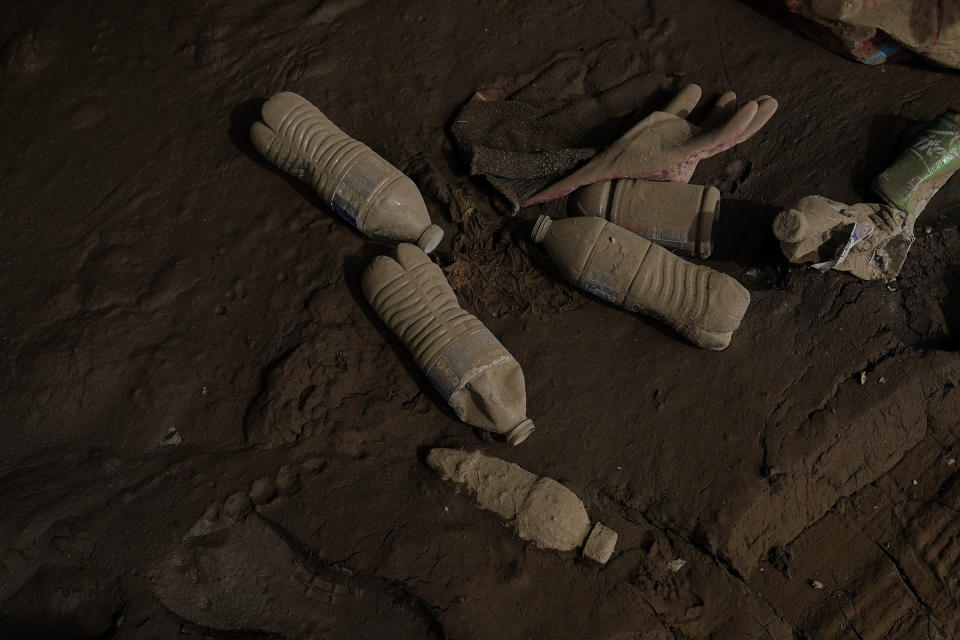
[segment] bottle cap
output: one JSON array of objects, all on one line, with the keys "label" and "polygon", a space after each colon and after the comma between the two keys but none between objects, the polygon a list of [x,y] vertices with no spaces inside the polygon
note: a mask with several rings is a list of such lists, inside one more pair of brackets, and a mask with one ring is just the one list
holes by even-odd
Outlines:
[{"label": "bottle cap", "polygon": [[799,242],[808,236],[810,232],[809,225],[804,214],[795,209],[789,209],[780,213],[775,219],[773,225],[773,231],[775,236],[781,241],[791,243],[795,243]]},{"label": "bottle cap", "polygon": [[599,522],[597,522],[586,539],[582,553],[583,556],[603,565],[607,563],[612,555],[615,549],[618,537],[617,533]]},{"label": "bottle cap", "polygon": [[436,225],[431,224],[420,236],[417,241],[418,247],[426,253],[432,252],[438,245],[442,239],[443,235],[443,230]]},{"label": "bottle cap", "polygon": [[540,243],[545,236],[548,228],[553,221],[547,216],[540,215],[536,222],[531,233],[531,240],[535,243]]},{"label": "bottle cap", "polygon": [[535,429],[533,422],[529,419],[525,419],[512,428],[506,435],[507,441],[514,446],[518,445],[526,439]]}]

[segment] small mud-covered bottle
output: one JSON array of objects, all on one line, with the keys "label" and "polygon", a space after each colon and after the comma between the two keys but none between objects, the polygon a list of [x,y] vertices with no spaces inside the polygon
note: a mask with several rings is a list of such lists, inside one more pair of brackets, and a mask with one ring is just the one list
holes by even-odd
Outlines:
[{"label": "small mud-covered bottle", "polygon": [[362,289],[367,299],[380,317],[411,351],[417,363],[462,421],[485,430],[504,435],[511,444],[518,445],[535,429],[532,421],[526,417],[526,399],[524,375],[517,361],[478,319],[461,308],[452,289],[438,266],[423,252],[408,243],[396,246],[396,258],[380,255],[367,266],[362,278]]},{"label": "small mud-covered bottle", "polygon": [[445,480],[462,488],[481,508],[492,511],[511,524],[517,535],[541,548],[568,551],[583,545],[583,555],[601,564],[605,564],[613,553],[618,535],[598,521],[591,530],[589,517],[580,498],[573,491],[551,478],[538,476],[514,464],[482,453],[435,447],[427,455],[427,464]]},{"label": "small mud-covered bottle", "polygon": [[960,167],[960,109],[950,108],[934,120],[923,132],[891,165],[876,177],[871,185],[874,191],[891,204],[914,217],[921,213],[929,201]]},{"label": "small mud-covered bottle", "polygon": [[750,300],[750,293],[730,276],[691,263],[632,232],[599,218],[577,217],[553,220],[541,215],[532,232],[533,241],[544,245],[553,262],[567,279],[589,293],[626,309],[652,316],[664,322],[702,348],[720,350],[728,346],[733,333],[739,326]]},{"label": "small mud-covered bottle", "polygon": [[379,240],[414,243],[426,252],[432,251],[442,239],[443,230],[432,224],[422,196],[413,181],[365,145],[344,133],[312,104],[300,95],[289,92],[281,92],[268,99],[261,109],[262,121],[253,124],[250,133],[253,144],[259,152],[280,168],[312,186],[327,205],[364,235]]},{"label": "small mud-covered bottle", "polygon": [[569,197],[568,210],[577,215],[602,218],[642,236],[655,243],[687,255],[705,258],[712,253],[712,229],[717,216],[717,207],[720,197],[719,189],[697,185],[628,179],[619,179],[596,183],[580,188]]}]

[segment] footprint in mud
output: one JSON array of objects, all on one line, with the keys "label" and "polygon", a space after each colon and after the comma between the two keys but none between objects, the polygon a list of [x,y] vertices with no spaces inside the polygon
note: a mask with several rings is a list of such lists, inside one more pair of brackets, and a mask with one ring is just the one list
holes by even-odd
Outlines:
[{"label": "footprint in mud", "polygon": [[[397,391],[396,384],[408,387],[398,394],[408,398],[415,382],[407,380],[398,381],[383,374],[384,361],[388,354],[363,333],[375,331],[369,325],[357,322],[350,316],[341,321],[309,325],[294,338],[295,344],[277,359],[267,365],[261,373],[261,389],[248,406],[244,421],[244,431],[247,442],[260,447],[269,448],[293,443],[323,428],[328,435],[345,427],[361,424],[361,416],[365,416],[368,422],[377,422],[367,411],[370,406],[390,399]],[[357,443],[337,441],[336,447],[354,453],[362,453],[362,447]],[[335,297],[336,291],[330,289],[320,294]],[[362,345],[346,351],[343,345]],[[366,387],[358,386],[358,381],[369,381]]]},{"label": "footprint in mud", "polygon": [[211,504],[202,516],[183,537],[184,541],[197,537],[209,535],[232,526],[254,510],[269,520],[277,518],[288,505],[290,500],[299,493],[301,476],[307,477],[321,473],[327,467],[324,458],[313,457],[297,464],[283,464],[275,475],[260,478],[252,482],[248,492],[239,491],[232,494],[223,501]]},{"label": "footprint in mud", "polygon": [[306,17],[304,21],[307,25],[330,24],[342,18],[345,14],[366,4],[367,0],[321,0],[316,6]]},{"label": "footprint in mud", "polygon": [[704,613],[704,601],[692,588],[686,575],[688,562],[680,557],[669,541],[658,533],[649,533],[642,542],[640,548],[643,552],[642,560],[628,579],[629,583],[643,592],[645,598],[663,619],[673,625],[685,624],[698,620]]},{"label": "footprint in mud", "polygon": [[0,68],[9,76],[23,76],[35,74],[44,68],[44,64],[38,52],[36,31],[30,30],[21,30],[10,37],[0,48]]},{"label": "footprint in mud", "polygon": [[16,638],[20,640],[55,638],[76,638],[115,637],[117,618],[122,617],[125,605],[117,577],[103,574],[89,567],[71,567],[46,564],[34,569],[32,576],[10,598],[3,601],[0,607],[0,635],[5,638]]},{"label": "footprint in mud", "polygon": [[434,622],[426,611],[399,587],[392,587],[384,581],[354,575],[346,569],[316,564],[302,549],[299,542],[252,511],[247,493],[237,493],[227,499],[222,508],[212,507],[205,516],[211,522],[207,532],[200,533],[195,526],[184,542],[166,556],[150,574],[153,592],[159,601],[174,614],[199,626],[226,631],[257,631],[280,634],[288,638],[353,637],[432,638]]},{"label": "footprint in mud", "polygon": [[[834,637],[835,630],[848,628],[856,632],[854,637],[871,638],[956,638],[960,632],[960,612],[956,605],[960,592],[957,575],[960,564],[960,521],[957,517],[957,509],[960,505],[960,473],[955,472],[946,478],[932,499],[909,501],[899,506],[896,521],[903,525],[897,532],[882,527],[879,539],[866,538],[871,546],[861,560],[859,569],[838,571],[833,575],[822,572],[826,590],[824,598],[812,607],[802,626],[797,629],[810,637]],[[810,548],[819,561],[818,547]]]},{"label": "footprint in mud", "polygon": [[903,581],[895,566],[878,558],[862,573],[846,581],[842,587],[829,583],[825,585],[829,592],[825,598],[812,607],[799,629],[805,637],[818,638],[837,637],[837,630],[843,631],[849,629],[855,633],[849,637],[868,638],[945,638],[939,633],[940,623],[934,618],[930,618]]}]

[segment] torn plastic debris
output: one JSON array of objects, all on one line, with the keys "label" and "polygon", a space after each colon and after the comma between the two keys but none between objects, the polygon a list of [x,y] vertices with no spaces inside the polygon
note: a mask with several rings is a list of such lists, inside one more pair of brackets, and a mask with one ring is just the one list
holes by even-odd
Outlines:
[{"label": "torn plastic debris", "polygon": [[801,198],[796,204],[780,213],[773,222],[773,230],[787,259],[795,263],[810,263],[819,270],[833,269],[848,272],[864,280],[892,280],[898,275],[913,242],[915,217],[890,205],[861,203],[848,205],[815,195]]},{"label": "torn plastic debris", "polygon": [[435,448],[428,453],[427,462],[444,480],[465,488],[472,499],[483,509],[493,511],[509,523],[520,538],[531,541],[539,548],[567,551],[583,545],[583,556],[604,565],[612,555],[617,539],[617,533],[598,522],[591,530],[590,520],[579,497],[567,488],[551,478],[538,476],[516,465],[495,457],[487,456],[477,451],[470,452],[445,448]]},{"label": "torn plastic debris", "polygon": [[862,240],[871,234],[875,228],[871,222],[867,220],[861,220],[851,225],[845,225],[841,228],[850,228],[850,236],[846,243],[836,258],[811,265],[814,268],[823,271],[833,268],[840,264],[844,263],[852,249]]}]

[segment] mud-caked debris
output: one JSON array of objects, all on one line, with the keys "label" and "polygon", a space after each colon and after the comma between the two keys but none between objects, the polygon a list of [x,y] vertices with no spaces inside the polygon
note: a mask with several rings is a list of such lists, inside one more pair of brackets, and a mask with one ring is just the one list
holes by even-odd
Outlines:
[{"label": "mud-caked debris", "polygon": [[[937,192],[960,168],[960,109],[950,108],[935,119],[911,145],[886,169],[878,175],[871,185],[874,191],[888,203],[914,217],[918,216]],[[926,226],[925,233],[930,234],[933,228]]]},{"label": "mud-caked debris", "polygon": [[615,549],[618,537],[616,532],[597,521],[584,544],[583,556],[596,562],[602,565],[607,564]]},{"label": "mud-caked debris", "polygon": [[175,427],[169,427],[165,433],[163,439],[163,446],[176,446],[182,443],[182,436]]},{"label": "mud-caked debris", "polygon": [[[571,491],[551,478],[538,476],[516,465],[494,457],[487,456],[477,451],[469,452],[454,449],[436,448],[428,453],[427,462],[444,480],[464,488],[480,507],[494,512],[509,523],[520,538],[531,541],[540,548],[568,551],[583,545],[591,531],[590,520],[580,499]],[[597,523],[600,528],[596,541],[584,550],[584,554],[602,564],[612,552],[611,537],[615,545],[616,533]]]},{"label": "mud-caked debris", "polygon": [[568,209],[572,214],[602,218],[636,233],[653,242],[682,254],[704,258],[712,253],[712,231],[716,216],[720,193],[717,188],[698,185],[625,179],[594,183],[577,190],[569,197]]},{"label": "mud-caked debris", "polygon": [[672,560],[667,563],[667,567],[669,571],[674,573],[678,572],[682,569],[687,565],[687,561],[681,558],[677,558]]},{"label": "mud-caked debris", "polygon": [[812,263],[813,267],[822,270],[831,269],[848,272],[864,280],[892,280],[897,276],[915,239],[914,230],[915,217],[887,204],[864,204],[847,205],[818,195],[811,195],[803,198],[774,218],[773,231],[787,260],[796,263]]},{"label": "mud-caked debris", "polygon": [[380,317],[411,351],[418,365],[454,410],[460,420],[479,428],[503,435],[513,444],[519,444],[531,434],[535,427],[526,414],[526,393],[523,372],[514,358],[478,319],[461,308],[441,269],[422,251],[408,243],[396,246],[395,257],[379,256],[368,265],[362,277],[362,288],[367,299]]},{"label": "mud-caked debris", "polygon": [[535,243],[542,243],[554,263],[567,279],[585,291],[628,310],[649,315],[667,324],[702,348],[717,350],[726,348],[745,313],[750,300],[750,293],[732,277],[687,261],[630,231],[599,218],[579,217],[553,220],[541,215],[533,229],[532,238]]},{"label": "mud-caked debris", "polygon": [[960,68],[960,25],[944,17],[953,13],[941,2],[930,2],[926,0],[900,0],[896,2],[858,2],[846,0],[781,0],[778,4],[784,5],[786,15],[800,31],[821,45],[867,65],[883,64],[890,57],[909,57],[916,54],[940,65]]},{"label": "mud-caked debris", "polygon": [[522,202],[538,191],[561,178],[615,139],[615,133],[606,129],[610,121],[626,117],[640,107],[651,94],[669,85],[669,79],[661,73],[650,71],[644,57],[629,42],[615,39],[588,51],[557,58],[523,86],[510,89],[488,88],[478,90],[456,115],[449,128],[453,139],[472,175],[482,175],[503,198],[511,211],[518,212]]},{"label": "mud-caked debris", "polygon": [[736,94],[728,91],[718,98],[712,110],[698,126],[686,119],[702,97],[702,90],[698,85],[690,84],[683,88],[662,111],[656,111],[644,118],[615,142],[575,171],[530,197],[523,205],[528,206],[557,199],[583,186],[616,177],[688,183],[700,159],[711,157],[747,140],[763,127],[776,111],[778,102],[770,96],[762,96],[736,109]]},{"label": "mud-caked debris", "polygon": [[281,92],[268,99],[261,109],[262,121],[253,124],[250,132],[251,140],[260,153],[281,169],[311,185],[331,209],[364,235],[379,240],[413,242],[429,253],[439,244],[444,232],[432,223],[422,197],[414,182],[368,147],[344,133],[310,102],[296,93]]}]

